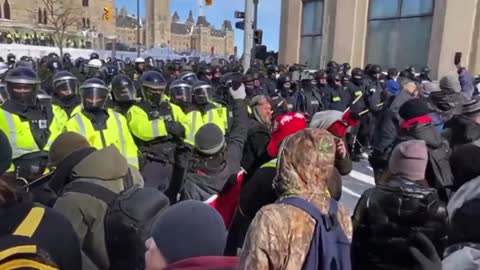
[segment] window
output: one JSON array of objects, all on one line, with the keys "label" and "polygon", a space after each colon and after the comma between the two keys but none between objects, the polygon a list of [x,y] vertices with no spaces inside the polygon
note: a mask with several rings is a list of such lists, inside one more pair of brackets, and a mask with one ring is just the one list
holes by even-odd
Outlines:
[{"label": "window", "polygon": [[5,0],[4,5],[4,18],[7,19],[11,19],[10,12],[10,5],[8,1],[9,0]]},{"label": "window", "polygon": [[320,68],[321,47],[322,39],[323,15],[324,4],[323,0],[303,0],[303,11],[301,41],[301,63],[306,65],[311,68],[316,69]]},{"label": "window", "polygon": [[403,68],[412,65],[418,68],[427,65],[433,16],[434,0],[371,0],[369,12],[366,62],[380,65],[385,69],[391,67]]},{"label": "window", "polygon": [[88,7],[89,5],[89,0],[82,0],[82,6],[84,7]]},{"label": "window", "polygon": [[43,21],[42,16],[42,11],[40,7],[38,10],[38,23],[41,24],[42,24]]},{"label": "window", "polygon": [[90,29],[88,28],[90,28],[90,20],[91,19],[87,18],[86,23],[86,28]]},{"label": "window", "polygon": [[44,7],[43,14],[43,24],[47,25],[45,24],[49,23],[47,21],[48,16],[47,18],[47,12],[45,8]]},{"label": "window", "polygon": [[82,25],[83,29],[86,29],[87,27],[86,20],[83,16],[82,21]]}]

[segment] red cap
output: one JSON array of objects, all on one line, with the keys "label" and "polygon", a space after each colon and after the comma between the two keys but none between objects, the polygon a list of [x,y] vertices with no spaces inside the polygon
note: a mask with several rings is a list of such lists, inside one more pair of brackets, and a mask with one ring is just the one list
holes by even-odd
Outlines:
[{"label": "red cap", "polygon": [[272,157],[276,157],[278,153],[280,145],[284,138],[290,135],[307,128],[307,123],[306,119],[303,114],[296,112],[291,112],[279,116],[274,120],[271,139],[267,149],[268,154]]}]

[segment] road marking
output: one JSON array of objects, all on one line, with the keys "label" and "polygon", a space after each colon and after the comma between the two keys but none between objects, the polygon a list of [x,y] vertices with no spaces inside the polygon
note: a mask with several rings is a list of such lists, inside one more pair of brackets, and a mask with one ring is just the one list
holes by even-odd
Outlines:
[{"label": "road marking", "polygon": [[362,197],[361,196],[361,195],[344,186],[342,187],[342,191],[346,192],[346,193],[358,198]]},{"label": "road marking", "polygon": [[368,175],[358,172],[354,170],[352,170],[349,176],[350,176],[358,180],[373,186],[375,185],[375,181],[374,178]]}]

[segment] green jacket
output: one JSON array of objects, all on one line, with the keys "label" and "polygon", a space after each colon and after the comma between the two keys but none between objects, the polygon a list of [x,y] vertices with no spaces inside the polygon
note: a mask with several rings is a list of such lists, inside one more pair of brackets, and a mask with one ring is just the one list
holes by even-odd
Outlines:
[{"label": "green jacket", "polygon": [[[104,227],[104,219],[107,209],[107,204],[89,195],[75,192],[69,192],[67,184],[65,191],[56,201],[54,208],[66,216],[72,224],[77,235],[83,252],[82,265],[82,269],[87,270],[105,270],[109,269],[110,264],[106,247]],[[123,190],[123,178],[130,169],[134,183],[139,184],[143,186],[143,178],[137,170],[129,166],[126,160],[114,146],[110,146],[99,150],[98,150],[89,155],[76,165],[72,171],[73,175],[76,175],[76,181],[84,181],[94,183],[100,185],[118,193]]]}]

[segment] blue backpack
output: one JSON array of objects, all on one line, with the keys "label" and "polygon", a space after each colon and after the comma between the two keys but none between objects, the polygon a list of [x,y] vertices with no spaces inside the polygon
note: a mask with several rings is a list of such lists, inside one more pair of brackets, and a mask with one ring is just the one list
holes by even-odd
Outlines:
[{"label": "blue backpack", "polygon": [[330,202],[330,208],[328,216],[321,213],[317,208],[307,201],[298,197],[290,197],[282,200],[278,203],[294,206],[307,213],[316,220],[316,226],[308,254],[303,266],[302,270],[351,270],[350,249],[350,243],[339,223],[336,216],[338,207],[337,202],[332,199]]}]

